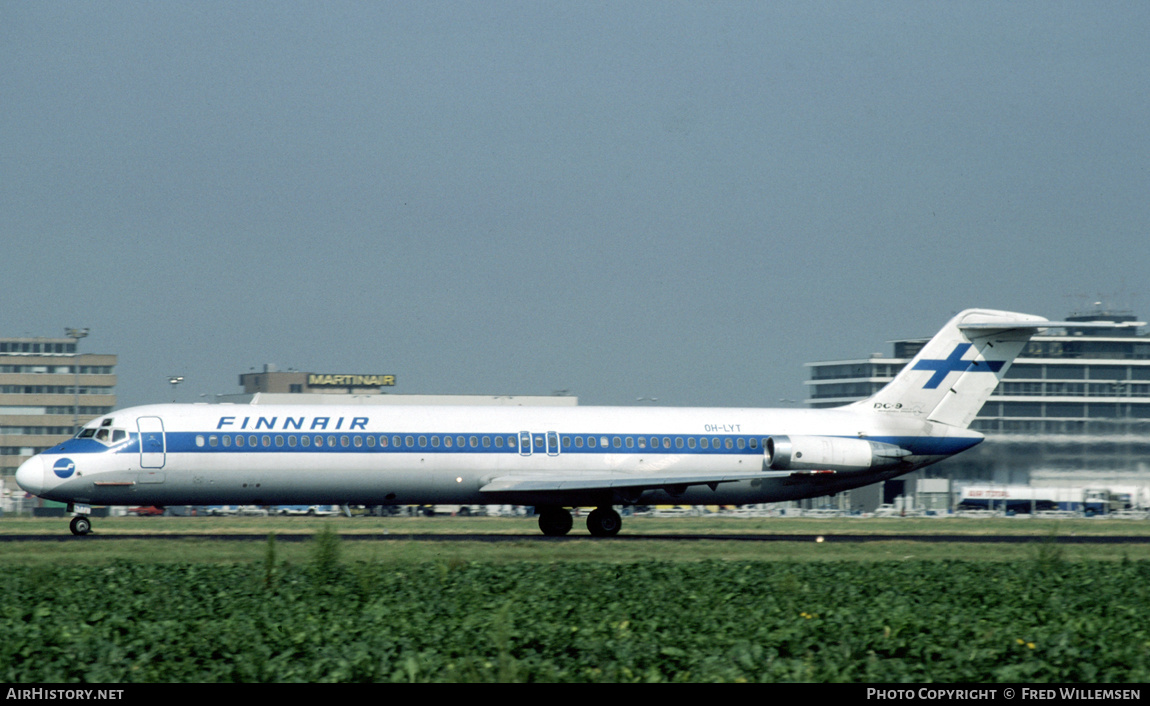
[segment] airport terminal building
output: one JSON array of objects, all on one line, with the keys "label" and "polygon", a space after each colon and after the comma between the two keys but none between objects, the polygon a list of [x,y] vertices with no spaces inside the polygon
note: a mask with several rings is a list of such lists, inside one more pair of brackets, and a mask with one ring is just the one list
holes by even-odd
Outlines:
[{"label": "airport terminal building", "polygon": [[11,478],[22,461],[71,437],[78,426],[113,410],[116,404],[115,388],[117,355],[79,353],[75,338],[20,337],[16,338],[0,338],[0,471],[5,479]]},{"label": "airport terminal building", "polygon": [[[1136,328],[1108,329],[1076,328],[1070,325],[1033,336],[970,427],[986,435],[986,441],[972,449],[914,474],[925,478],[947,478],[960,485],[965,482],[1042,486],[1150,486],[1150,337]],[[808,407],[832,407],[863,399],[885,386],[917,353],[930,338],[895,340],[891,357],[876,354],[860,359],[806,363],[810,370]],[[1067,322],[1135,321],[1131,312],[1096,311],[1067,317]]]},{"label": "airport terminal building", "polygon": [[243,393],[216,396],[216,402],[263,405],[274,404],[347,404],[370,405],[483,405],[506,406],[578,406],[578,398],[570,395],[535,396],[513,395],[463,395],[393,394],[398,376],[391,373],[376,374],[370,373],[280,371],[274,364],[264,364],[261,371],[241,374],[238,379]]},{"label": "airport terminal building", "polygon": [[244,394],[266,393],[279,394],[383,394],[397,384],[395,374],[331,373],[317,373],[301,372],[293,370],[281,371],[271,364],[265,364],[262,370],[241,374],[238,379]]}]

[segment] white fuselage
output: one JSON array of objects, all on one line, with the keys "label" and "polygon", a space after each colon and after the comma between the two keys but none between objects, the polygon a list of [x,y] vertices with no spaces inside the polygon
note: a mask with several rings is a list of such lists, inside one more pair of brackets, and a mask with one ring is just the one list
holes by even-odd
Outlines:
[{"label": "white fuselage", "polygon": [[[27,461],[18,471],[17,482],[30,493],[62,502],[107,505],[294,504],[510,504],[579,506],[633,503],[750,504],[824,495],[899,475],[971,447],[983,438],[979,434],[906,415],[869,413],[855,409],[817,410],[715,408],[528,407],[263,405],[151,405],[120,410],[91,421],[80,435]],[[781,435],[863,438],[898,446],[910,452],[897,468],[824,476],[767,472],[764,454],[765,439]],[[648,476],[671,480],[659,487],[616,491],[586,480],[609,477],[612,483]],[[699,477],[737,477],[708,484]],[[679,487],[676,477],[696,479]]]}]

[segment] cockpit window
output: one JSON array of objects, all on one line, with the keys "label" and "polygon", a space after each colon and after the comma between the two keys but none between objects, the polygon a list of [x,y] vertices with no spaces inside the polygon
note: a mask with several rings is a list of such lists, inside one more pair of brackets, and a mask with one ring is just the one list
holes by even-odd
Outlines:
[{"label": "cockpit window", "polygon": [[75,438],[92,438],[105,444],[112,445],[118,444],[128,439],[129,435],[126,430],[113,428],[101,425],[99,428],[82,428]]}]

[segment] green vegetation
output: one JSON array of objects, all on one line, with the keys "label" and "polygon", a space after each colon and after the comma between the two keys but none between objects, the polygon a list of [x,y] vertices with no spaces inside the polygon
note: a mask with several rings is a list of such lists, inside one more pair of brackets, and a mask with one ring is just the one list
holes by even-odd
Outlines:
[{"label": "green vegetation", "polygon": [[446,561],[390,564],[339,561],[317,544],[310,564],[275,566],[277,580],[269,585],[262,562],[232,565],[115,563],[99,568],[14,567],[0,574],[0,678],[7,682],[354,681],[569,681],[1134,682],[1150,679],[1150,562],[1067,562],[1046,555],[1018,564],[947,561],[861,562],[636,562],[632,564]]},{"label": "green vegetation", "polygon": [[[60,534],[62,541],[0,543],[0,679],[11,682],[424,681],[573,681],[1136,682],[1150,677],[1150,543],[1106,545],[1060,544],[1069,534],[1145,534],[1142,523],[1078,521],[1065,524],[1003,520],[998,533],[1026,530],[1035,541],[1016,544],[903,542],[879,520],[769,520],[754,532],[802,534],[891,533],[889,540],[862,543],[658,539],[660,533],[732,535],[745,520],[693,518],[629,523],[629,531],[657,538],[549,541],[536,535],[530,519],[322,519],[107,518],[96,524],[101,535],[185,533],[243,532],[252,540],[71,538],[62,520],[0,520],[0,534]],[[481,533],[517,535],[501,542],[410,540],[410,534],[459,532],[460,521]],[[978,521],[892,520],[909,533],[948,523],[940,534],[983,534]],[[355,539],[362,532],[386,538]]]}]

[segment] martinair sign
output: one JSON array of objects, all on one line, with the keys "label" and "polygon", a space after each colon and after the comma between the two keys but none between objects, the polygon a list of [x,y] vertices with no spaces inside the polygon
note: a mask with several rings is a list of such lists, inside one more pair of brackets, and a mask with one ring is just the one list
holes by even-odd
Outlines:
[{"label": "martinair sign", "polygon": [[338,387],[342,388],[361,387],[385,387],[396,386],[396,375],[371,375],[349,374],[322,374],[308,373],[308,387]]}]

